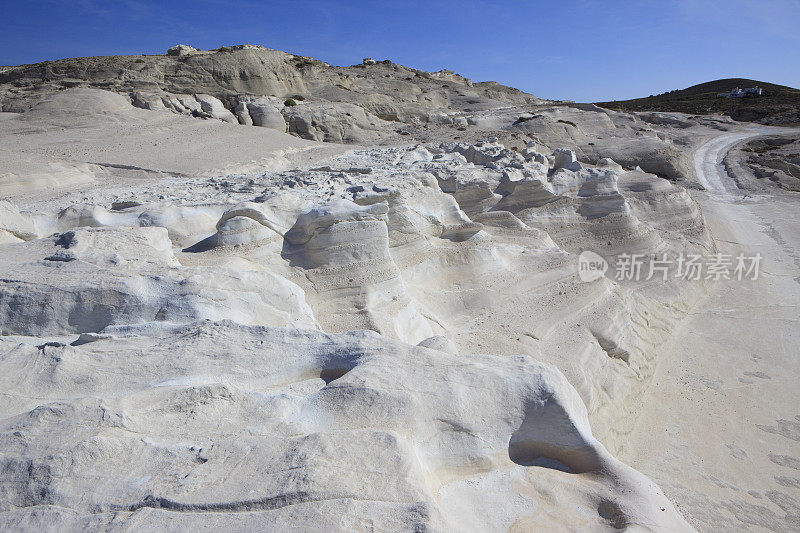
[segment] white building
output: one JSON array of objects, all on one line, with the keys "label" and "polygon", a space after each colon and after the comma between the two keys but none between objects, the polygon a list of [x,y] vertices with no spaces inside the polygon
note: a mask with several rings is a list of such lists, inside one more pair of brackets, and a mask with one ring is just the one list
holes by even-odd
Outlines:
[{"label": "white building", "polygon": [[739,98],[750,95],[757,96],[762,96],[762,88],[758,87],[749,88],[741,89],[737,87],[729,92],[725,93],[718,93],[717,97],[735,98]]}]

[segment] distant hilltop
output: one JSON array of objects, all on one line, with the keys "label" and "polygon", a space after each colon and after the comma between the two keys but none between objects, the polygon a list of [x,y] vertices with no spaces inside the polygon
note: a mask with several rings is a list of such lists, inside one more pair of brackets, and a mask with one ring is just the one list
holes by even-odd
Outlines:
[{"label": "distant hilltop", "polygon": [[257,96],[311,102],[332,102],[354,104],[380,119],[397,122],[426,121],[443,113],[463,112],[540,102],[533,95],[493,82],[477,82],[449,71],[429,72],[399,65],[389,60],[376,61],[370,58],[351,66],[339,67],[313,58],[270,49],[260,45],[242,44],[204,51],[185,44],[179,44],[159,55],[103,56],[75,58],[0,68],[0,111],[24,112],[42,98],[71,87],[98,88],[128,95],[136,105],[164,107],[158,103],[163,100],[168,107],[175,96],[199,94],[214,96],[232,113],[244,97]]},{"label": "distant hilltop", "polygon": [[800,125],[800,90],[794,88],[744,78],[731,78],[712,81],[692,86],[682,90],[676,90],[643,98],[622,101],[600,102],[595,105],[611,109],[626,111],[664,111],[681,112],[694,115],[711,114],[725,114],[736,120],[757,122],[773,125]]}]

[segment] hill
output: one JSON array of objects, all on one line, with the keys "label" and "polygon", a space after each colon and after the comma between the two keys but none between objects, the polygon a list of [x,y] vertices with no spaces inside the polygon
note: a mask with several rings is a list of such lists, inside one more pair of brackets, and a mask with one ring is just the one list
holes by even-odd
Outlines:
[{"label": "hill", "polygon": [[345,67],[334,66],[310,57],[300,56],[255,45],[239,45],[204,51],[180,44],[162,55],[82,57],[0,68],[0,111],[24,112],[42,98],[71,87],[96,88],[127,94],[145,108],[166,95],[211,94],[232,112],[245,95],[268,96],[283,99],[297,96],[301,99],[320,102],[343,102],[357,105],[381,119],[401,122],[425,119],[432,112],[490,109],[505,105],[517,105],[539,102],[534,96],[494,82],[475,83],[451,71],[427,72],[402,66],[389,61],[366,60],[361,64]]},{"label": "hill", "polygon": [[[800,90],[789,87],[744,78],[729,78],[698,84],[682,90],[676,90],[643,98],[622,101],[598,102],[597,105],[605,108],[626,111],[664,111],[681,112],[689,114],[723,114],[739,121],[749,121],[775,125],[800,124]],[[761,96],[751,96],[740,98],[730,98],[718,97],[719,93],[728,92],[737,88],[760,87],[764,90]]]}]

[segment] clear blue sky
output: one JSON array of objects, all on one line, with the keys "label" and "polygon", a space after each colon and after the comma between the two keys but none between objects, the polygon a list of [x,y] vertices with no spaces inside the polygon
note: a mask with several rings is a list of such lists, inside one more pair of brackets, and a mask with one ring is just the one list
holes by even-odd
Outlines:
[{"label": "clear blue sky", "polygon": [[451,69],[477,81],[494,80],[549,98],[596,101],[644,96],[719,78],[741,76],[800,88],[800,0],[688,0],[434,1],[370,1],[294,0],[290,1],[220,0],[161,1],[141,0],[0,0],[0,66],[79,56],[158,53],[179,42],[206,49],[232,44],[251,43],[314,57],[338,65],[351,65],[367,55],[426,70]]}]

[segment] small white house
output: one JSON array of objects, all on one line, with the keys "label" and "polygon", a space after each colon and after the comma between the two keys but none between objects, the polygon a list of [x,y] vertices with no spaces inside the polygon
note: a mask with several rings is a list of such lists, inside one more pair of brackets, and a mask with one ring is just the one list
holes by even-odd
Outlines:
[{"label": "small white house", "polygon": [[717,97],[736,98],[741,98],[748,95],[757,96],[762,96],[762,88],[756,87],[751,88],[741,89],[737,87],[729,92],[723,93],[718,93]]}]

